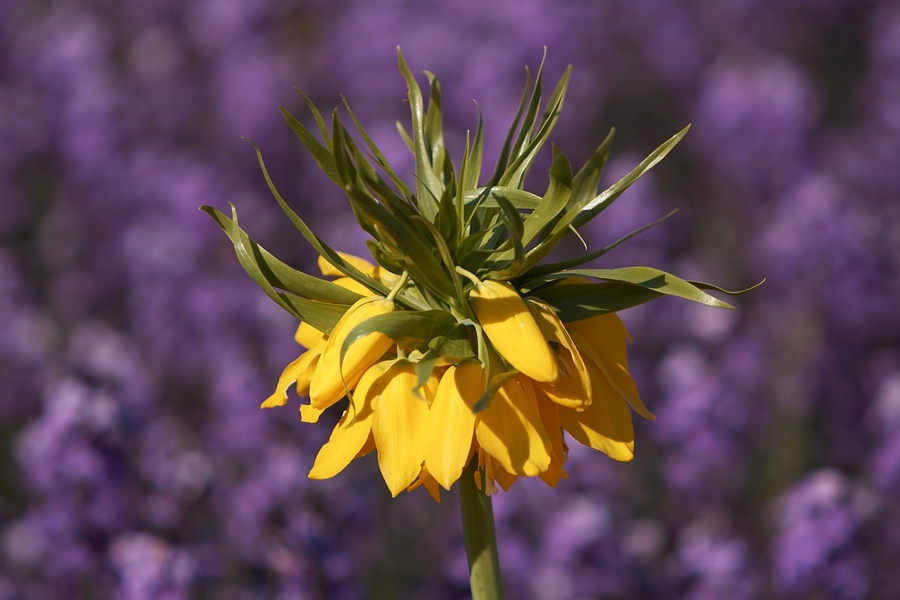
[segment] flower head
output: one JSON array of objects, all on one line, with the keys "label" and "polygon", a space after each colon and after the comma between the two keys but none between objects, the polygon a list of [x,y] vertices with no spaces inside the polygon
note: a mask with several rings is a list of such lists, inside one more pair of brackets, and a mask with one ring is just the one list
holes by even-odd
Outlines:
[{"label": "flower head", "polygon": [[448,490],[474,460],[478,485],[487,493],[509,488],[517,477],[539,477],[553,487],[566,476],[567,437],[625,462],[635,455],[631,411],[652,420],[628,371],[626,344],[631,339],[616,312],[669,294],[720,308],[729,306],[703,291],[715,286],[689,282],[650,267],[579,268],[641,231],[578,258],[553,263],[543,260],[563,238],[604,210],[676,145],[687,129],[677,133],[608,190],[597,190],[612,138],[612,133],[575,175],[566,157],[554,147],[548,187],[543,197],[524,190],[525,177],[558,118],[569,77],[567,69],[541,113],[541,70],[530,93],[528,88],[492,175],[481,178],[482,129],[469,136],[458,171],[443,145],[440,83],[429,73],[430,97],[427,108],[418,84],[398,50],[399,67],[406,80],[412,117],[411,130],[400,129],[417,162],[414,186],[399,177],[350,111],[350,116],[365,145],[358,145],[335,112],[330,130],[312,101],[306,101],[319,127],[320,140],[287,111],[283,111],[294,132],[328,176],[345,191],[360,227],[372,237],[368,242],[373,261],[335,251],[314,234],[278,193],[257,150],[260,165],[274,197],[319,256],[319,267],[325,279],[296,271],[260,247],[240,227],[233,207],[231,217],[205,206],[231,239],[240,262],[263,291],[300,321],[295,338],[306,350],[285,368],[264,408],[286,404],[290,386],[310,401],[299,406],[303,422],[315,422],[338,402],[343,412],[309,472],[312,479],[331,478],[356,458],[376,450],[378,466],[392,495],[423,485],[437,500],[439,486]]}]

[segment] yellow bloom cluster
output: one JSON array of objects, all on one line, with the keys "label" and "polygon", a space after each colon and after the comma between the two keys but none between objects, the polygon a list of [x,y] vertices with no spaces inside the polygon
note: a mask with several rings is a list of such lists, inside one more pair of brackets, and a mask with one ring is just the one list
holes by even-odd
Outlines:
[{"label": "yellow bloom cluster", "polygon": [[[265,408],[286,404],[290,386],[310,401],[299,408],[303,422],[316,422],[324,411],[345,397],[350,399],[327,443],[322,447],[308,476],[313,479],[327,479],[339,473],[353,460],[376,449],[379,467],[392,496],[422,485],[439,501],[439,486],[449,490],[475,456],[478,462],[477,483],[487,494],[509,488],[518,476],[539,477],[553,488],[564,477],[567,452],[564,431],[580,443],[600,451],[619,461],[633,458],[634,436],[629,406],[644,418],[654,419],[640,399],[627,367],[626,344],[631,338],[615,312],[563,324],[550,305],[535,298],[523,298],[509,283],[486,280],[469,289],[468,302],[491,345],[490,361],[511,366],[512,375],[500,382],[484,410],[474,410],[488,389],[483,362],[471,357],[437,366],[421,386],[413,356],[406,356],[388,336],[375,331],[351,343],[340,361],[340,351],[350,330],[369,318],[396,310],[393,300],[376,295],[352,279],[341,276],[334,282],[363,296],[349,308],[328,336],[303,321],[296,332],[296,341],[307,350],[285,368],[274,393],[261,405]],[[364,273],[390,286],[398,277],[358,257],[341,256]],[[322,259],[319,266],[325,276],[341,275]]]}]

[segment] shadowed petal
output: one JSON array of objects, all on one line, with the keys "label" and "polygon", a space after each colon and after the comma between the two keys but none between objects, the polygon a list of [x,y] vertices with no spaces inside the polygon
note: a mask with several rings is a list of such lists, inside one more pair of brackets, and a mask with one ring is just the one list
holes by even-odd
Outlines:
[{"label": "shadowed petal", "polygon": [[511,379],[500,388],[486,409],[477,414],[476,437],[479,444],[486,452],[495,458],[505,470],[514,475],[534,476],[546,471],[551,462],[552,446],[548,435],[541,421],[530,380],[518,376]]},{"label": "shadowed petal", "polygon": [[580,443],[600,451],[618,461],[631,461],[634,455],[634,434],[630,411],[625,401],[608,383],[593,361],[589,360],[585,361],[591,374],[594,393],[593,403],[581,412],[563,408],[559,409],[561,423],[564,429]]}]

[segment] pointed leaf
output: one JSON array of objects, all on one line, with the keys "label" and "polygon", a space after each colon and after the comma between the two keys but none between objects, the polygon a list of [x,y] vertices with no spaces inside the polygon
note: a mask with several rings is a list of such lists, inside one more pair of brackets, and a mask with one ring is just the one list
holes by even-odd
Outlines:
[{"label": "pointed leaf", "polygon": [[687,281],[671,274],[654,268],[641,266],[610,269],[579,269],[561,272],[546,276],[545,280],[573,277],[588,277],[631,284],[651,290],[658,293],[676,296],[710,306],[724,308],[734,308],[729,305],[713,297]]},{"label": "pointed leaf", "polygon": [[418,177],[416,196],[420,211],[429,221],[433,222],[438,209],[436,198],[440,198],[443,191],[442,187],[432,167],[426,146],[425,125],[425,116],[421,91],[405,60],[399,47],[397,51],[399,67],[407,83],[412,123],[412,137],[416,167],[416,173]]},{"label": "pointed leaf", "polygon": [[337,184],[340,185],[337,175],[334,158],[330,150],[320,143],[309,131],[303,124],[284,108],[280,107],[282,113],[293,131],[316,161],[319,166],[328,177]]},{"label": "pointed leaf", "polygon": [[596,251],[575,258],[553,263],[549,263],[539,264],[531,269],[523,273],[523,279],[526,275],[530,280],[534,280],[546,275],[571,268],[599,258],[620,245],[647,230],[661,223],[676,213],[679,209],[675,209],[663,217],[626,235],[609,245]]},{"label": "pointed leaf", "polygon": [[578,210],[577,215],[573,213],[572,226],[579,227],[594,217],[607,207],[638,179],[660,161],[678,144],[690,128],[688,125],[661,145],[630,172],[612,186],[582,206],[573,207],[573,211]]},{"label": "pointed leaf", "polygon": [[319,238],[312,231],[298,215],[291,209],[277,190],[269,175],[264,163],[261,152],[257,145],[251,141],[255,149],[262,172],[270,191],[285,213],[313,248],[327,261],[341,272],[359,282],[380,295],[385,296],[391,291],[380,282],[366,275],[345,260]]},{"label": "pointed leaf", "polygon": [[297,295],[319,301],[337,303],[350,305],[359,299],[360,295],[343,287],[296,270],[282,262],[256,243],[241,229],[233,224],[231,219],[219,210],[209,206],[203,206],[202,209],[213,217],[230,239],[235,233],[240,236],[243,247],[248,250],[248,258],[252,258],[259,272],[271,286],[282,289]]},{"label": "pointed leaf", "polygon": [[359,339],[373,333],[380,333],[390,338],[402,348],[416,348],[436,337],[444,334],[457,324],[457,320],[450,313],[439,310],[427,311],[397,311],[375,316],[365,320],[349,331],[341,347],[340,360],[343,361],[344,355],[349,347]]}]

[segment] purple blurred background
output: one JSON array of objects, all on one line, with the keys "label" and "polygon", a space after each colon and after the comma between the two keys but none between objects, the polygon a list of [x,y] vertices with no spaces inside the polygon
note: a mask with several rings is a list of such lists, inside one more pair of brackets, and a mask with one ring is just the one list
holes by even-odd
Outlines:
[{"label": "purple blurred background", "polygon": [[[667,299],[623,313],[635,339],[631,352],[634,376],[657,422],[637,424],[637,459],[623,465],[573,444],[568,479],[555,490],[523,480],[495,500],[507,594],[514,599],[892,599],[900,597],[900,135],[900,5],[889,0],[659,0],[443,2],[336,0],[1,0],[0,13],[0,599],[261,599],[466,598],[467,578],[455,493],[436,506],[423,491],[391,499],[370,456],[325,483],[304,477],[330,428],[300,424],[296,407],[259,411],[284,365],[296,356],[292,322],[242,272],[224,235],[197,206],[236,204],[247,232],[290,263],[313,270],[315,257],[269,197],[246,135],[260,144],[277,185],[319,234],[339,250],[362,251],[345,198],[316,168],[279,114],[278,104],[309,121],[297,85],[327,113],[344,95],[389,157],[409,166],[392,123],[406,117],[405,86],[396,68],[395,47],[401,45],[414,71],[431,70],[443,81],[449,144],[457,161],[478,100],[486,118],[488,157],[493,157],[521,94],[525,63],[535,68],[548,45],[547,77],[555,81],[567,63],[575,64],[569,99],[553,138],[578,166],[613,125],[619,132],[606,184],[690,121],[694,127],[681,146],[584,232],[594,248],[679,207],[677,216],[603,259],[602,266],[648,264],[736,289],[769,278],[729,313]],[[534,173],[534,190],[544,190],[544,173]]]}]

